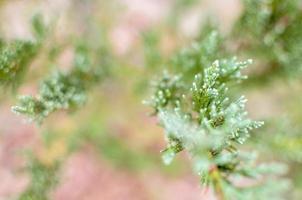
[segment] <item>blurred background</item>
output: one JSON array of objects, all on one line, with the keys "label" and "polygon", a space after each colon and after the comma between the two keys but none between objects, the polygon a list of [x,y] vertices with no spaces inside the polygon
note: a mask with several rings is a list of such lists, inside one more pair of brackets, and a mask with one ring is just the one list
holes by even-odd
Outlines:
[{"label": "blurred background", "polygon": [[[161,162],[160,152],[165,146],[163,129],[158,126],[156,118],[148,115],[152,110],[141,102],[150,96],[150,81],[163,71],[168,59],[181,48],[202,37],[203,28],[210,20],[225,35],[231,34],[233,26],[243,11],[243,6],[240,0],[108,0],[0,0],[0,36],[8,40],[33,38],[31,21],[34,15],[42,15],[45,22],[49,27],[49,35],[45,41],[36,59],[32,62],[22,85],[14,92],[2,91],[0,110],[0,200],[16,199],[93,200],[196,200],[202,199],[209,200],[216,199],[209,188],[201,188],[198,178],[192,173],[190,163],[185,155],[181,155],[168,167]],[[262,68],[256,64],[246,73],[251,74],[251,81],[244,83],[237,89],[247,97],[249,114],[254,119],[267,121],[266,126],[257,131],[258,137],[253,141],[261,151],[263,159],[280,160],[289,164],[288,178],[292,179],[294,187],[291,199],[301,199],[302,174],[301,169],[302,153],[301,121],[302,117],[301,96],[302,89],[301,78],[292,78],[284,79],[282,74],[268,80],[253,78]],[[51,71],[58,68],[64,71],[69,71],[73,57],[73,40],[82,40],[101,49],[100,58],[105,60],[108,72],[102,82],[89,91],[88,100],[83,107],[72,113],[60,111],[50,115],[41,125],[26,122],[26,118],[11,113],[11,106],[16,104],[16,94],[36,94],[39,82]],[[293,139],[272,138],[280,134],[294,134]],[[246,54],[238,56],[246,59]]]}]

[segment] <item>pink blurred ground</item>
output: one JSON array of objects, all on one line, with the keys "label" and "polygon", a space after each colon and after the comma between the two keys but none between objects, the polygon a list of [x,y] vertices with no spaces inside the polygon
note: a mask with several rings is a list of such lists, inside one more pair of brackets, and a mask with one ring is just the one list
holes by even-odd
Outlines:
[{"label": "pink blurred ground", "polygon": [[19,170],[25,166],[24,153],[25,149],[33,146],[37,143],[36,130],[33,125],[26,125],[21,122],[19,118],[14,115],[10,110],[9,106],[2,105],[0,108],[0,119],[1,123],[0,130],[0,175],[1,179],[0,184],[0,199],[7,200],[7,199],[16,198],[20,192],[24,190],[29,181],[28,176]]},{"label": "pink blurred ground", "polygon": [[203,193],[196,180],[191,177],[169,178],[155,171],[147,171],[142,174],[131,173],[120,169],[113,168],[101,159],[91,148],[87,148],[71,156],[65,164],[63,171],[62,180],[60,185],[53,194],[53,199],[58,200],[63,200],[67,199],[76,200],[154,200],[198,200],[202,199],[209,200],[214,200],[210,193]]},{"label": "pink blurred ground", "polygon": [[[193,176],[175,177],[173,178],[165,175],[158,171],[150,170],[138,173],[114,167],[107,161],[101,158],[100,154],[94,151],[92,147],[86,146],[85,148],[71,155],[66,161],[61,169],[60,182],[51,195],[51,199],[58,200],[149,200],[201,200],[199,199],[211,200],[215,199],[209,194],[204,194],[199,186],[198,180]],[[0,174],[1,178],[0,187],[0,200],[16,199],[20,193],[25,190],[30,182],[29,175],[19,170],[24,167],[25,163],[23,151],[28,148],[38,148],[40,144],[40,139],[36,130],[32,125],[24,124],[20,118],[12,114],[8,106],[2,106],[1,111],[0,120],[6,126],[1,126],[0,131]]]}]

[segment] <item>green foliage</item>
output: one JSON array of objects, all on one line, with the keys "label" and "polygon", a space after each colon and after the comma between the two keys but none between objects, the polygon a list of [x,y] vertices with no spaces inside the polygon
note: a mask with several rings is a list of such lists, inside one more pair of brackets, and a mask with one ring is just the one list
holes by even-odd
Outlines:
[{"label": "green foliage", "polygon": [[221,37],[217,31],[212,30],[205,34],[204,38],[198,42],[193,43],[190,47],[181,49],[172,59],[172,63],[173,67],[175,67],[177,71],[179,71],[183,74],[184,78],[188,77],[188,79],[201,71],[206,67],[211,65],[215,61],[217,57],[221,57],[222,52]]},{"label": "green foliage", "polygon": [[301,74],[302,66],[302,60],[301,56],[302,50],[301,46],[302,44],[302,25],[301,0],[292,0],[288,1],[276,0],[243,0],[244,6],[244,11],[235,28],[235,36],[237,41],[239,38],[240,46],[240,50],[256,56],[261,61],[261,65],[265,65],[264,77],[272,72],[285,72],[290,75],[294,75]]},{"label": "green foliage", "polygon": [[[160,124],[164,127],[168,144],[166,149],[162,151],[164,163],[168,164],[172,161],[176,154],[183,150],[187,152],[191,158],[194,171],[199,175],[203,184],[209,184],[213,186],[218,196],[222,199],[243,200],[248,195],[250,200],[252,192],[246,194],[245,192],[255,189],[253,187],[242,189],[238,188],[231,180],[234,175],[250,178],[255,178],[267,174],[257,170],[254,157],[247,152],[243,153],[241,147],[250,136],[252,130],[261,126],[263,122],[254,121],[248,118],[245,109],[245,104],[246,100],[243,96],[234,101],[230,101],[230,95],[228,91],[228,85],[238,83],[247,78],[246,76],[241,74],[241,70],[245,68],[251,61],[238,62],[236,58],[217,60],[211,64],[207,65],[214,56],[217,39],[212,38],[201,42],[198,46],[194,45],[176,58],[178,66],[183,66],[184,72],[181,76],[166,75],[155,86],[155,92],[150,102],[159,118]],[[187,80],[183,80],[182,77],[190,78],[186,70],[186,66],[200,72],[195,75],[193,83],[189,84]],[[265,192],[256,199],[267,199],[271,193],[264,194]],[[268,169],[277,170],[279,165],[267,167]],[[216,37],[214,31],[209,38]],[[288,184],[284,184],[284,190]],[[210,59],[207,55],[211,55]],[[236,195],[230,193],[236,193]]]},{"label": "green foliage", "polygon": [[151,100],[146,102],[146,104],[150,104],[154,109],[155,113],[158,113],[159,110],[169,105],[177,106],[179,102],[179,101],[182,97],[182,93],[180,92],[184,85],[181,81],[181,77],[179,76],[171,75],[166,71],[165,71],[160,79],[153,81],[153,87],[154,87],[156,91],[152,97]]},{"label": "green foliage", "polygon": [[44,39],[46,35],[49,30],[49,29],[45,24],[43,16],[41,14],[37,14],[32,17],[32,31],[37,39],[38,40],[42,40]]},{"label": "green foliage", "polygon": [[157,67],[160,66],[162,59],[162,57],[159,50],[159,46],[158,46],[160,41],[158,40],[160,39],[158,33],[149,30],[147,33],[147,31],[142,34],[143,43],[144,47],[144,52],[145,62],[147,66],[147,67],[152,69]]},{"label": "green foliage", "polygon": [[18,87],[22,80],[26,71],[28,70],[29,66],[34,59],[38,54],[44,39],[47,29],[44,23],[43,17],[40,15],[35,15],[32,20],[32,30],[35,37],[33,41],[25,40],[3,41],[5,40],[0,39],[0,86],[4,87],[12,87],[14,90]]},{"label": "green foliage", "polygon": [[18,86],[23,77],[24,73],[31,62],[37,53],[39,45],[37,43],[29,41],[14,41],[12,42],[2,42],[0,49],[0,85],[5,87],[9,86],[15,88]]},{"label": "green foliage", "polygon": [[69,110],[73,110],[81,106],[86,102],[87,96],[87,91],[89,88],[100,80],[101,74],[100,68],[93,67],[93,62],[91,61],[89,56],[88,49],[84,46],[81,45],[76,48],[75,53],[73,65],[72,69],[66,73],[58,71],[54,73],[42,82],[37,97],[34,97],[26,95],[20,97],[18,105],[13,107],[12,109],[15,113],[27,115],[31,120],[41,123],[48,115],[58,110],[62,109]]},{"label": "green foliage", "polygon": [[49,166],[46,165],[42,163],[38,160],[36,159],[32,159],[29,166],[28,167],[28,171],[30,172],[31,176],[31,181],[29,187],[23,192],[19,198],[19,200],[48,200],[49,198],[49,193],[54,186],[55,186],[58,181],[58,170],[59,164],[57,163],[53,165]]}]

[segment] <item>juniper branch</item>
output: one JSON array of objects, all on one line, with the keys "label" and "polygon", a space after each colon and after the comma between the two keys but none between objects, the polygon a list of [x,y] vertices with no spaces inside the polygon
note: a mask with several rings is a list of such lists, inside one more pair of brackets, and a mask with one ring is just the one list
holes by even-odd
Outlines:
[{"label": "juniper branch", "polygon": [[[218,194],[221,199],[229,199],[244,200],[241,192],[232,182],[229,178],[236,174],[245,177],[256,177],[269,174],[270,173],[251,169],[256,166],[255,158],[247,156],[241,149],[243,145],[250,136],[251,131],[258,128],[263,125],[263,122],[250,120],[247,116],[247,112],[245,109],[246,98],[242,96],[235,101],[231,101],[230,95],[228,89],[228,85],[239,83],[248,77],[241,74],[241,70],[251,64],[251,59],[240,63],[236,58],[217,60],[207,66],[203,60],[207,59],[207,54],[200,54],[200,48],[193,47],[187,50],[190,54],[180,54],[178,59],[182,60],[185,55],[186,62],[182,64],[193,63],[194,69],[199,69],[199,73],[195,75],[194,81],[190,84],[188,80],[190,74],[185,69],[183,74],[180,69],[180,75],[169,75],[165,74],[161,81],[156,85],[154,94],[149,102],[152,106],[159,119],[161,125],[165,130],[165,134],[167,142],[167,147],[162,151],[164,163],[169,164],[180,151],[184,151],[188,152],[191,159],[194,170],[200,177],[202,184],[213,185]],[[267,197],[263,192],[263,196],[259,195],[259,199],[267,199]],[[236,191],[238,195],[230,195],[231,190]],[[273,169],[277,171],[279,165],[274,165]],[[206,47],[207,43],[200,43],[200,46]],[[279,170],[284,173],[283,167]],[[244,191],[249,191],[249,188],[245,188]],[[188,57],[186,55],[195,55]]]},{"label": "juniper branch", "polygon": [[81,45],[76,48],[75,52],[75,56],[74,60],[73,67],[70,71],[66,73],[59,71],[55,72],[41,83],[39,91],[36,97],[26,95],[20,97],[18,105],[12,108],[13,112],[26,115],[33,121],[40,123],[50,114],[56,111],[61,109],[66,110],[73,110],[81,106],[86,102],[87,96],[87,90],[101,79],[101,72],[100,68],[93,66],[93,62],[90,58],[88,53],[88,49]]}]

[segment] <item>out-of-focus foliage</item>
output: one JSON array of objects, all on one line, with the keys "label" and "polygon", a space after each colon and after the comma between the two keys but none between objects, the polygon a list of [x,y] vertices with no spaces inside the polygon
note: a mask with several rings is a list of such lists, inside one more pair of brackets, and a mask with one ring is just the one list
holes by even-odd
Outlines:
[{"label": "out-of-focus foliage", "polygon": [[59,163],[56,163],[52,165],[46,165],[37,159],[32,157],[31,161],[28,166],[28,171],[32,172],[31,173],[31,180],[30,185],[22,194],[19,198],[19,200],[39,200],[37,199],[44,200],[49,199],[49,194],[58,181],[59,177],[58,176],[58,171]]},{"label": "out-of-focus foliage", "polygon": [[[266,151],[273,152],[277,156],[282,159],[291,161],[293,162],[302,163],[302,141],[301,128],[290,123],[289,119],[282,119],[281,117],[282,121],[279,119],[271,120],[269,125],[267,127],[268,130],[264,130],[268,134],[259,135],[257,139],[257,143],[263,147]],[[274,131],[274,134],[270,133]],[[291,130],[290,132],[287,130]]]},{"label": "out-of-focus foliage", "polygon": [[43,21],[43,17],[40,15],[35,15],[32,20],[32,31],[36,38],[32,41],[28,40],[23,40],[7,41],[0,39],[0,86],[4,87],[4,88],[8,87],[12,87],[14,90],[18,87],[22,80],[26,71],[27,71],[31,63],[37,55],[42,43],[46,33],[45,33],[47,29]]},{"label": "out-of-focus foliage", "polygon": [[144,48],[144,54],[145,62],[147,67],[152,69],[160,67],[162,63],[162,56],[160,52],[159,45],[160,39],[158,35],[159,34],[154,31],[147,31],[149,32],[144,32],[142,36],[143,40]]},{"label": "out-of-focus foliage", "polygon": [[302,146],[301,127],[293,124],[288,118],[284,118],[280,117],[279,119],[273,119],[267,120],[265,127],[261,133],[255,135],[253,139],[253,146],[258,149],[262,152],[262,157],[272,158],[281,162],[287,163],[290,168],[288,175],[292,181],[293,189],[291,193],[287,195],[289,199],[299,199],[301,195],[300,189],[302,184],[301,179],[301,174],[299,170],[301,167],[301,156]]},{"label": "out-of-focus foliage", "polygon": [[171,27],[171,28],[175,29],[177,26],[181,18],[181,14],[187,9],[192,7],[201,1],[195,0],[175,0],[174,2],[173,0],[172,8],[170,12],[170,14],[168,18],[168,23]]},{"label": "out-of-focus foliage", "polygon": [[217,31],[209,31],[209,33],[204,34],[204,39],[203,37],[201,41],[193,43],[189,48],[182,48],[178,54],[172,58],[172,65],[179,71],[183,74],[184,78],[189,77],[189,79],[196,74],[200,72],[205,68],[210,65],[215,61],[217,57],[222,57],[222,52],[221,37]]},{"label": "out-of-focus foliage", "polygon": [[10,86],[16,88],[19,84],[23,77],[25,71],[32,60],[37,53],[38,48],[38,44],[34,42],[28,41],[23,41],[19,40],[21,41],[2,42],[0,46],[0,85],[5,87]]},{"label": "out-of-focus foliage", "polygon": [[243,0],[244,10],[234,29],[234,37],[240,42],[239,50],[249,54],[254,57],[255,56],[261,62],[261,66],[264,68],[262,77],[270,76],[276,72],[281,74],[284,73],[295,76],[301,74],[302,66],[302,60],[301,56],[302,52],[302,14],[301,10],[302,2],[301,0],[292,0],[288,1],[276,0]]},{"label": "out-of-focus foliage", "polygon": [[39,93],[37,97],[27,96],[21,96],[20,99],[19,105],[12,107],[13,111],[19,114],[23,114],[28,116],[32,120],[40,123],[51,113],[55,111],[61,109],[72,110],[82,105],[86,102],[86,95],[87,91],[92,85],[100,80],[101,76],[101,71],[99,67],[93,66],[94,62],[89,59],[88,49],[84,46],[81,45],[77,47],[76,46],[73,66],[70,72],[66,73],[58,71],[42,82],[40,88]]}]

